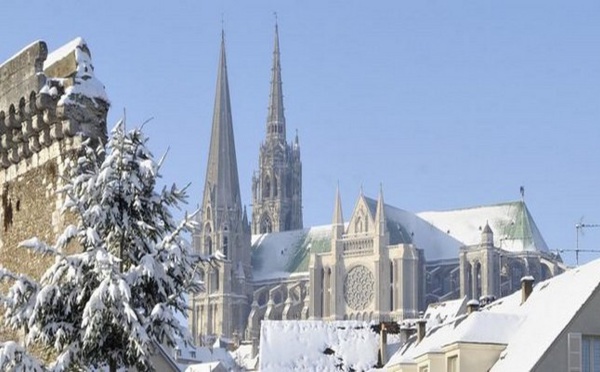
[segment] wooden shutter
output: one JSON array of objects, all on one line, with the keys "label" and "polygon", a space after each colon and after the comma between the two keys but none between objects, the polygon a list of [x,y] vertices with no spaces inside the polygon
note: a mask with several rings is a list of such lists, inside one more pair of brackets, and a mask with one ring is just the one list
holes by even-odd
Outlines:
[{"label": "wooden shutter", "polygon": [[568,333],[568,372],[581,372],[582,368],[581,354],[582,350],[582,338],[580,333]]}]

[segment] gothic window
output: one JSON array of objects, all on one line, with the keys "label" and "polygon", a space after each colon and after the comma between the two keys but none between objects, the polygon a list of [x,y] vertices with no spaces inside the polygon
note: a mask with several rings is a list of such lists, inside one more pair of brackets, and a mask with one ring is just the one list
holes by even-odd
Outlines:
[{"label": "gothic window", "polygon": [[207,206],[206,211],[206,219],[208,220],[212,220],[211,211],[211,210],[210,206]]},{"label": "gothic window", "polygon": [[477,299],[482,295],[482,282],[481,263],[477,262],[474,267],[474,290],[474,298]]},{"label": "gothic window", "polygon": [[267,198],[270,197],[271,193],[271,182],[269,176],[267,176],[269,175],[265,176],[263,186],[263,197]]},{"label": "gothic window", "polygon": [[261,234],[268,233],[272,232],[272,223],[270,218],[268,215],[264,215],[262,219],[261,218],[260,228],[260,232]]},{"label": "gothic window", "polygon": [[225,259],[228,259],[228,238],[229,237],[225,236],[223,238],[223,254],[225,257]]},{"label": "gothic window", "polygon": [[465,274],[466,278],[465,282],[466,284],[465,293],[468,299],[473,299],[472,286],[472,269],[470,264],[466,262],[465,267]]},{"label": "gothic window", "polygon": [[365,218],[364,229],[365,232],[368,232],[369,227],[368,224],[368,220],[369,222],[368,218]]},{"label": "gothic window", "polygon": [[361,233],[363,230],[363,225],[362,218],[360,217],[358,217],[355,223],[355,233]]},{"label": "gothic window", "polygon": [[213,269],[210,274],[210,292],[213,293],[218,291],[219,289],[219,272],[215,269]]},{"label": "gothic window", "polygon": [[274,197],[277,197],[278,195],[278,181],[277,177],[273,177],[273,193]]}]

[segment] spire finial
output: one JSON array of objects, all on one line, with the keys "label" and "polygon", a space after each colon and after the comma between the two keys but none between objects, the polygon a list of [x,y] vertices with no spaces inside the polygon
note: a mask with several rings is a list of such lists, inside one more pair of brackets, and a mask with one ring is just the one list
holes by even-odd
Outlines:
[{"label": "spire finial", "polygon": [[222,36],[222,40],[224,40],[224,13],[221,13],[221,20]]},{"label": "spire finial", "polygon": [[277,30],[278,27],[278,16],[276,11],[273,12],[273,13],[275,20],[275,26]]}]

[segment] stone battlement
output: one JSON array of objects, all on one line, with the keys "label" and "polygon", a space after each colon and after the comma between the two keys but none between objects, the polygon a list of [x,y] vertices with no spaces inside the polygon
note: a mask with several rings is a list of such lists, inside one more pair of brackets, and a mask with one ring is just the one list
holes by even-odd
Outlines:
[{"label": "stone battlement", "polygon": [[106,137],[106,119],[109,103],[104,92],[104,87],[94,78],[90,52],[82,38],[78,38],[48,56],[46,44],[41,41],[34,42],[0,66],[0,169],[6,169],[30,158],[34,154],[67,137],[72,137],[78,134],[97,140],[104,141]]}]

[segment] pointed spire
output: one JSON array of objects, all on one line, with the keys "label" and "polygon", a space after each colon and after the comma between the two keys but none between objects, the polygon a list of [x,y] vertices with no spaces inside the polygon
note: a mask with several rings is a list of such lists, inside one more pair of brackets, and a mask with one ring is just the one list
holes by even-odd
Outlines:
[{"label": "pointed spire", "polygon": [[375,223],[376,224],[377,232],[381,235],[385,234],[386,230],[386,224],[385,209],[384,211],[385,205],[383,195],[383,188],[381,183],[380,186],[380,190],[377,205]]},{"label": "pointed spire", "polygon": [[334,235],[337,239],[341,238],[344,232],[344,224],[341,197],[340,195],[339,182],[336,189],[336,197],[335,201],[334,212],[332,222]]},{"label": "pointed spire", "polygon": [[221,210],[227,211],[233,208],[241,208],[241,203],[233,127],[226,61],[224,30],[222,30],[220,57],[218,70],[212,127],[204,196],[203,209],[210,199],[215,209],[215,216]]},{"label": "pointed spire", "polygon": [[481,244],[487,247],[493,247],[493,232],[490,226],[489,225],[488,221],[486,221],[486,224],[482,231],[481,240]]},{"label": "pointed spire", "polygon": [[338,185],[336,189],[336,197],[335,204],[334,208],[333,221],[332,220],[333,225],[342,225],[343,227],[344,222],[343,218],[342,205],[339,186],[339,182]]},{"label": "pointed spire", "polygon": [[269,138],[281,140],[285,142],[286,136],[286,129],[284,113],[283,98],[281,72],[279,43],[278,26],[277,20],[276,19],[275,28],[275,34],[273,58],[273,62],[271,82],[270,100],[267,121],[267,137]]}]

